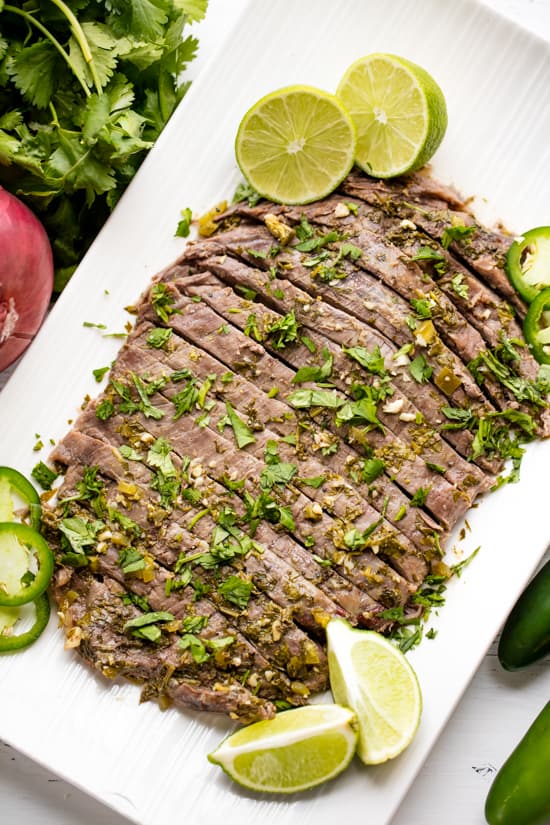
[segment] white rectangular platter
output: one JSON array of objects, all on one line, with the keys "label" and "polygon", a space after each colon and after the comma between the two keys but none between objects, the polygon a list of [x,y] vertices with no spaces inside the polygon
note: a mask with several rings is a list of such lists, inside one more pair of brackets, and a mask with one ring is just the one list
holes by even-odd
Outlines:
[{"label": "white rectangular platter", "polygon": [[[114,359],[118,342],[82,325],[84,321],[106,324],[110,332],[121,332],[129,317],[122,308],[134,302],[153,274],[176,257],[184,242],[173,237],[180,209],[189,205],[197,214],[232,193],[240,177],[233,157],[233,140],[241,115],[259,96],[286,84],[309,83],[333,91],[345,68],[356,58],[373,51],[395,52],[421,64],[435,76],[445,92],[449,108],[449,131],[434,163],[434,173],[478,198],[482,214],[502,219],[516,231],[550,222],[550,48],[471,0],[257,0],[247,6],[218,55],[194,85],[96,241],[0,398],[1,462],[28,473],[40,455],[32,452],[37,432],[45,443],[63,436],[85,396],[99,391],[91,372]],[[548,541],[546,468],[550,460],[550,442],[528,450],[520,484],[507,486],[481,503],[469,516],[470,531],[458,550],[464,555],[481,545],[477,558],[448,590],[447,605],[433,621],[439,633],[411,654],[424,694],[424,715],[414,744],[395,762],[372,770],[355,764],[342,778],[311,793],[284,799],[258,797],[237,790],[205,757],[229,728],[223,719],[138,704],[138,688],[96,678],[64,645],[54,619],[42,639],[28,653],[0,659],[0,737],[140,825],[183,822],[187,825],[237,825],[259,820],[265,825],[330,825],[338,816],[375,825],[388,823],[514,601],[543,554]]]}]

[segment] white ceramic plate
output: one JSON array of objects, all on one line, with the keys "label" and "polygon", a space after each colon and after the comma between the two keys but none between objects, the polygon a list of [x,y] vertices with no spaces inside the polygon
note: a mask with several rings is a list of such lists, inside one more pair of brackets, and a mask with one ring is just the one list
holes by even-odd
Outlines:
[{"label": "white ceramic plate", "polygon": [[[444,89],[449,105],[449,132],[434,162],[434,172],[469,194],[477,193],[480,210],[518,230],[550,222],[550,142],[550,52],[547,46],[474,2],[450,0],[260,0],[248,6],[218,55],[192,88],[69,285],[1,397],[0,422],[2,445],[0,461],[28,473],[39,456],[31,450],[38,432],[44,442],[62,437],[86,393],[97,393],[91,370],[111,362],[118,344],[82,322],[105,323],[111,332],[122,331],[128,317],[122,308],[136,300],[152,274],[175,258],[183,243],[173,235],[181,207],[190,206],[198,213],[231,193],[239,179],[233,156],[233,140],[241,115],[258,97],[279,86],[300,82],[334,90],[343,71],[355,58],[373,51],[392,51],[425,65]],[[481,551],[461,579],[449,587],[447,604],[435,621],[439,634],[411,654],[424,694],[424,716],[413,745],[394,763],[368,770],[356,764],[340,779],[311,793],[288,799],[259,798],[237,790],[205,757],[227,730],[226,722],[206,715],[159,710],[155,705],[138,705],[139,690],[127,684],[111,684],[94,676],[64,645],[54,622],[35,647],[23,655],[2,658],[0,673],[0,737],[141,825],[161,825],[172,822],[236,825],[259,820],[265,825],[330,825],[344,810],[348,818],[381,825],[388,822],[469,681],[509,609],[541,557],[548,541],[546,467],[550,459],[550,443],[535,445],[527,454],[520,484],[506,487],[486,500],[468,517],[471,528],[460,549],[464,554],[481,544]]]}]

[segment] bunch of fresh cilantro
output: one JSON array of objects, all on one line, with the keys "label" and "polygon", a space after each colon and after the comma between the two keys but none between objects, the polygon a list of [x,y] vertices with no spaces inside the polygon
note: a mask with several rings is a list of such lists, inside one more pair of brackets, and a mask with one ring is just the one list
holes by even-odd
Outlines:
[{"label": "bunch of fresh cilantro", "polygon": [[56,292],[62,289],[190,84],[180,79],[183,71],[196,54],[198,43],[193,35],[184,36],[185,24],[204,18],[208,0],[28,0],[8,2],[0,0],[0,185],[17,195],[39,215],[51,239],[56,267]]}]

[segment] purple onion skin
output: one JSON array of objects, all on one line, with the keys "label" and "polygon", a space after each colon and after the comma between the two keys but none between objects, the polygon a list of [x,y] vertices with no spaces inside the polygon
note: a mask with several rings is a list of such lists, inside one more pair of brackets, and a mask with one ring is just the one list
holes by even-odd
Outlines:
[{"label": "purple onion skin", "polygon": [[0,187],[0,371],[6,368],[26,350],[39,328],[45,316],[52,294],[54,273],[52,252],[49,240],[43,226],[33,213],[16,197]]}]

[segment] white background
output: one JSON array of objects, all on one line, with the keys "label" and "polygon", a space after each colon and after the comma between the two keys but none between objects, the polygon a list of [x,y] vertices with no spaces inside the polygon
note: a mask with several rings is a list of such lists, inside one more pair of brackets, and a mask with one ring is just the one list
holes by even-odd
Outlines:
[{"label": "white background", "polygon": [[[494,644],[393,821],[392,825],[463,825],[478,819],[495,770],[499,767],[550,696],[550,662],[548,658],[524,673],[507,675],[498,665]],[[0,823],[16,822],[29,825],[125,825],[127,820],[99,804],[0,741]],[[197,27],[201,45],[199,57],[192,66],[191,76],[196,77],[207,62],[214,57],[226,29],[245,4],[247,0],[211,0],[206,21]],[[487,4],[550,42],[550,0],[483,0]],[[0,388],[5,383],[6,374],[0,377]],[[9,708],[3,707],[0,712],[9,714]],[[36,689],[39,700],[39,678]]]}]

